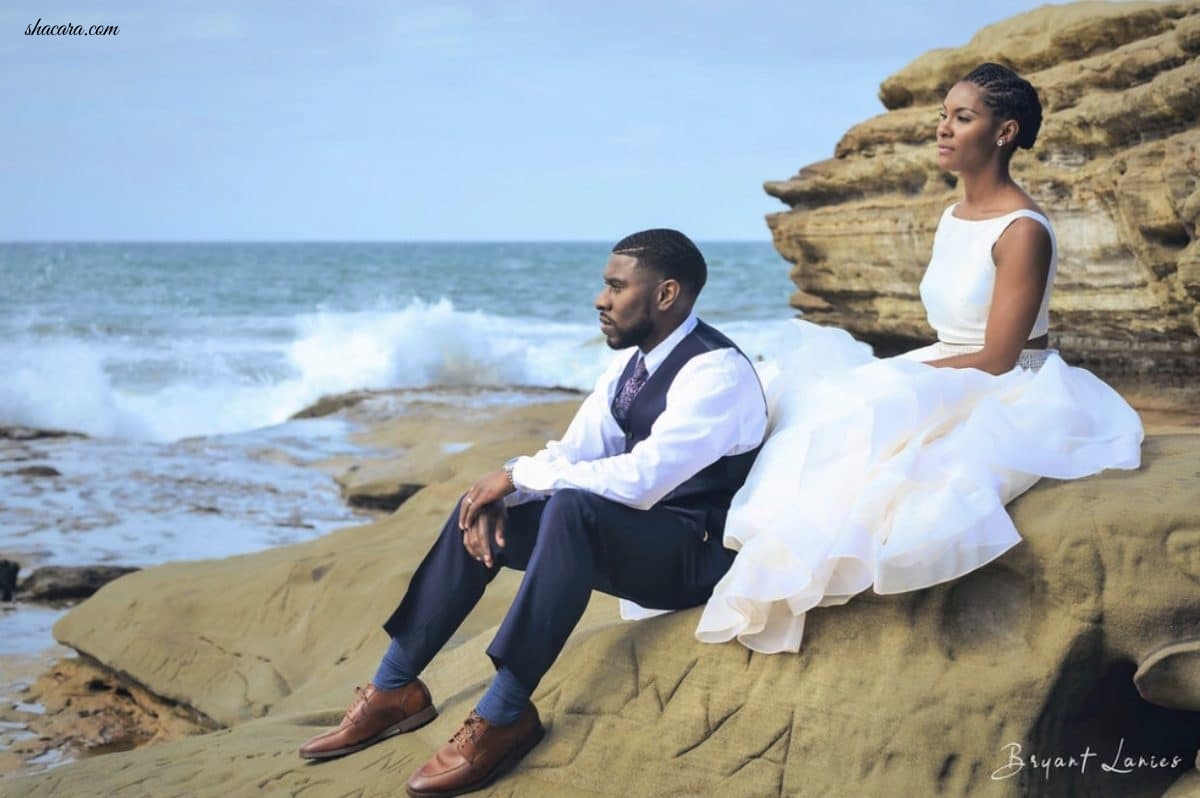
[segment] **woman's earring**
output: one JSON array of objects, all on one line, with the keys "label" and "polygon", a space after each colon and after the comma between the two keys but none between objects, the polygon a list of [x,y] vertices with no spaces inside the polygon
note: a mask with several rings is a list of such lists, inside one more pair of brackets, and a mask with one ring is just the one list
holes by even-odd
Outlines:
[{"label": "woman's earring", "polygon": [[1002,147],[1004,144],[1004,139],[1000,138],[996,143],[998,147]]}]

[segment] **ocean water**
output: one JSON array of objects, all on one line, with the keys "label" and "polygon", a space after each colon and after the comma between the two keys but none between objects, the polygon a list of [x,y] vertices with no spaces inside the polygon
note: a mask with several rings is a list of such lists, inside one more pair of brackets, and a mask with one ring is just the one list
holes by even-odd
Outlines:
[{"label": "ocean water", "polygon": [[[72,244],[0,244],[0,423],[75,430],[95,436],[154,441],[244,431],[278,424],[322,395],[360,388],[489,385],[589,387],[611,354],[597,331],[593,301],[609,247],[601,244],[413,244]],[[704,244],[711,275],[698,309],[754,355],[768,345],[772,323],[790,316],[788,266],[767,242]]]},{"label": "ocean water", "polygon": [[[343,502],[331,478],[310,464],[336,454],[358,451],[348,438],[352,423],[340,417],[288,422],[290,416],[325,395],[359,389],[436,389],[438,401],[523,402],[522,386],[588,389],[613,355],[598,331],[593,301],[610,247],[588,243],[174,244],[0,243],[0,424],[81,432],[85,437],[0,442],[0,556],[18,560],[27,570],[36,566],[111,563],[145,566],[173,560],[221,557],[307,540],[359,519]],[[788,266],[768,243],[702,243],[711,274],[697,311],[732,337],[752,357],[771,357],[773,340],[790,316]],[[42,650],[51,643],[49,628],[57,612],[0,611],[0,655]],[[29,476],[30,466],[52,467],[58,476]]]}]

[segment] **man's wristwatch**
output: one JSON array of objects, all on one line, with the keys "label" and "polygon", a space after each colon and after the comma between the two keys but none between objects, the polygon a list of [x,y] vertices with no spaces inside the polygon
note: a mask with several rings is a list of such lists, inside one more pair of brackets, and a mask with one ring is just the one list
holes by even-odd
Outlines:
[{"label": "man's wristwatch", "polygon": [[516,457],[506,462],[503,467],[505,473],[510,486],[514,491],[518,490],[513,477],[513,469],[516,461]]}]

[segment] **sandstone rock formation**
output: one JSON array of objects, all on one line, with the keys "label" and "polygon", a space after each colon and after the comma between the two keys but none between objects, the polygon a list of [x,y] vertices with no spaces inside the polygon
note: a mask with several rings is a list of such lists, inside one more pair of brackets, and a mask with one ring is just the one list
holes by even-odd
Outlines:
[{"label": "sandstone rock formation", "polygon": [[0,702],[0,794],[6,795],[6,772],[18,770],[22,761],[33,759],[46,763],[60,761],[61,757],[98,755],[214,730],[215,726],[202,724],[188,709],[165,702],[130,680],[122,678],[108,669],[77,658],[61,659],[39,675],[0,657],[5,679],[17,678],[21,687],[14,696],[19,702]]},{"label": "sandstone rock formation", "polygon": [[[735,645],[707,646],[694,641],[696,610],[629,625],[616,621],[614,601],[597,595],[576,637],[535,695],[550,734],[515,773],[494,785],[490,795],[785,795],[789,796],[1026,795],[1152,796],[1193,794],[1191,767],[1200,744],[1194,641],[1200,634],[1200,434],[1149,437],[1141,472],[1116,472],[1065,484],[1046,480],[1012,505],[1026,542],[989,567],[947,585],[903,596],[860,595],[846,606],[811,612],[801,655],[761,656]],[[470,419],[399,420],[376,433],[403,452],[418,449],[419,436],[454,434],[477,444],[466,451],[420,455],[421,489],[388,518],[296,546],[225,560],[165,565],[123,577],[71,612],[55,629],[59,639],[228,730],[80,762],[3,785],[7,796],[91,794],[225,796],[273,790],[322,796],[397,794],[409,772],[454,731],[492,673],[483,651],[518,584],[518,574],[505,573],[427,675],[442,714],[434,724],[343,760],[313,766],[298,759],[294,749],[316,729],[337,722],[355,684],[368,679],[386,640],[377,625],[390,611],[443,515],[473,475],[506,451],[529,448],[563,427],[575,405],[569,402]],[[1116,756],[1180,758],[1174,767],[1135,766],[1128,774],[1061,768],[1045,776],[1028,756],[1081,754],[1088,749],[1108,763]],[[401,453],[396,473],[411,474],[418,465]],[[1013,766],[1011,743],[1020,745],[1021,768]]]},{"label": "sandstone rock formation", "polygon": [[917,293],[941,210],[958,199],[954,177],[938,170],[933,142],[937,111],[948,87],[977,64],[988,60],[1008,63],[1036,85],[1047,113],[1037,147],[1014,157],[1013,174],[1049,212],[1059,236],[1060,266],[1051,309],[1052,341],[1073,364],[1088,367],[1140,402],[1193,405],[1200,394],[1200,241],[1197,237],[1200,202],[1200,1],[1088,3],[1045,7],[983,29],[964,47],[930,52],[882,83],[880,96],[888,112],[853,127],[837,145],[834,158],[806,167],[790,180],[766,183],[766,191],[792,208],[768,217],[777,250],[794,265],[791,275],[798,288],[790,302],[810,320],[844,327],[888,353],[933,340]]}]

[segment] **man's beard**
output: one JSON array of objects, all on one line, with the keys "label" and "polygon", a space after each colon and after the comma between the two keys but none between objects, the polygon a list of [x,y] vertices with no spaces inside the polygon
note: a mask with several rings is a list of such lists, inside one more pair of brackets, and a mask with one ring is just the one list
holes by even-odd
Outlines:
[{"label": "man's beard", "polygon": [[647,315],[639,322],[627,329],[616,331],[615,337],[607,340],[608,345],[611,349],[618,350],[638,345],[649,337],[653,330],[653,323]]}]

